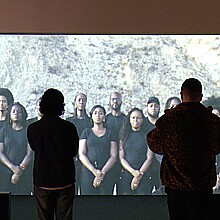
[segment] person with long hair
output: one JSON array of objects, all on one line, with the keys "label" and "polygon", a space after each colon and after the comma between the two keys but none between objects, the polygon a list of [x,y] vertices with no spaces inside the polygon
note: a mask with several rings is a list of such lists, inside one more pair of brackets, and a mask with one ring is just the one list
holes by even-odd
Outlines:
[{"label": "person with long hair", "polygon": [[7,112],[9,121],[0,131],[0,161],[2,162],[2,166],[0,166],[0,171],[1,175],[0,182],[0,187],[1,191],[9,191],[13,194],[31,194],[31,178],[30,173],[25,170],[32,158],[32,152],[29,146],[27,139],[27,124],[26,120],[27,116],[27,113],[23,105],[17,102],[10,104]]},{"label": "person with long hair", "polygon": [[14,102],[14,98],[10,90],[6,88],[0,88],[0,128],[2,128],[5,124],[7,120],[6,119],[7,114],[7,110],[9,106],[10,105]]},{"label": "person with long hair", "polygon": [[147,127],[146,124],[146,119],[141,109],[137,108],[132,108],[129,112],[125,119],[120,132],[120,145],[119,156],[121,164],[123,168],[121,176],[121,185],[120,187],[122,195],[142,195],[151,194],[151,186],[149,173],[147,172],[152,162],[153,158],[153,152],[148,148],[146,140]]},{"label": "person with long hair", "polygon": [[90,114],[93,124],[92,128],[86,128],[82,133],[79,144],[79,158],[83,164],[82,173],[82,180],[81,191],[82,195],[112,195],[112,187],[111,174],[110,176],[111,169],[116,161],[117,155],[117,138],[115,134],[104,125],[106,111],[101,105],[96,105],[91,109]]}]

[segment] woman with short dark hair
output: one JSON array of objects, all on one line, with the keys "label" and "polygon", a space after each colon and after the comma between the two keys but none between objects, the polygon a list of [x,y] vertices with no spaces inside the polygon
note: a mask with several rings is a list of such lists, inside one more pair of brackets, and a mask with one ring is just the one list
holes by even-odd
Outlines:
[{"label": "woman with short dark hair", "polygon": [[32,190],[31,177],[30,173],[25,170],[32,158],[32,152],[29,146],[27,139],[27,122],[26,124],[27,113],[23,105],[17,102],[13,103],[9,106],[7,114],[8,114],[9,121],[0,131],[0,159],[2,163],[0,167],[1,178],[0,179],[0,185],[1,191],[9,191],[13,194],[30,194]]}]

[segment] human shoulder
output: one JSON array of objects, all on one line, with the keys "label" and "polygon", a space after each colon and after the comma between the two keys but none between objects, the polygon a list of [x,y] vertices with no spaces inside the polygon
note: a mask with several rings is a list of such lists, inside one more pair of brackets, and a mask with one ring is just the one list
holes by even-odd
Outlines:
[{"label": "human shoulder", "polygon": [[71,117],[67,117],[66,120],[66,121],[73,122],[75,118],[74,116],[69,116]]}]

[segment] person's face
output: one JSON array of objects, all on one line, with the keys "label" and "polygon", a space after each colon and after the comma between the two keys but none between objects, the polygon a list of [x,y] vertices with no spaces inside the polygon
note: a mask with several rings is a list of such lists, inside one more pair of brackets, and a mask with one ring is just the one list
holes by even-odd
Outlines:
[{"label": "person's face", "polygon": [[14,105],[11,110],[10,115],[10,119],[13,121],[22,121],[22,111],[20,107],[21,106],[15,105]]},{"label": "person's face", "polygon": [[6,111],[8,107],[8,102],[6,97],[4,96],[0,96],[0,111]]},{"label": "person's face", "polygon": [[169,108],[172,109],[170,108],[174,108],[179,104],[181,103],[176,99],[172,99],[170,103],[170,104]]},{"label": "person's face", "polygon": [[131,113],[130,118],[130,122],[132,130],[140,130],[141,126],[143,122],[143,118],[141,112],[139,111],[135,111]]},{"label": "person's face", "polygon": [[212,113],[215,114],[219,117],[220,117],[220,111],[219,113],[218,109],[214,109],[213,108]]},{"label": "person's face", "polygon": [[120,96],[114,93],[113,93],[110,98],[110,108],[113,110],[119,111],[121,107],[122,101]]},{"label": "person's face", "polygon": [[156,103],[152,102],[152,103],[147,104],[147,112],[151,117],[156,118],[158,117],[160,109],[160,106]]},{"label": "person's face", "polygon": [[75,108],[82,111],[83,110],[85,109],[87,99],[86,98],[83,94],[78,94],[80,95],[77,95],[75,102]]},{"label": "person's face", "polygon": [[38,116],[42,117],[43,115],[40,111],[40,107],[39,103],[40,105],[40,101],[38,101],[35,108],[37,116]]},{"label": "person's face", "polygon": [[92,114],[92,119],[95,124],[98,124],[103,123],[105,116],[103,109],[98,107],[98,108],[95,109]]}]

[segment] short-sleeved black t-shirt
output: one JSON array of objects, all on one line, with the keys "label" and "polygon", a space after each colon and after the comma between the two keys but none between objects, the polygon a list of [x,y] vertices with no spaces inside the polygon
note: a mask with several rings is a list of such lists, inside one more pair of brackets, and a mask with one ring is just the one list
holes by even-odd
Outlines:
[{"label": "short-sleeved black t-shirt", "polygon": [[[10,160],[15,164],[19,164],[22,160],[26,154],[27,150],[27,130],[28,129],[24,128],[20,130],[15,130],[13,129],[9,126],[5,126],[1,129],[0,130],[0,143],[3,143],[4,145],[4,153],[8,158]],[[5,166],[0,166],[1,171],[7,172],[11,173],[13,171],[11,171]]]},{"label": "short-sleeved black t-shirt", "polygon": [[108,159],[109,159],[110,155],[110,151],[111,141],[117,142],[117,138],[114,132],[108,129],[106,129],[106,131],[104,135],[100,137],[96,136],[93,132],[91,128],[86,128],[82,133],[80,139],[86,139],[87,141],[87,156],[91,162],[96,168],[101,169]]},{"label": "short-sleeved black t-shirt", "polygon": [[140,131],[132,131],[124,145],[125,158],[133,168],[137,169],[141,169],[140,168],[145,160],[146,160],[147,148],[146,136],[146,132]]}]

